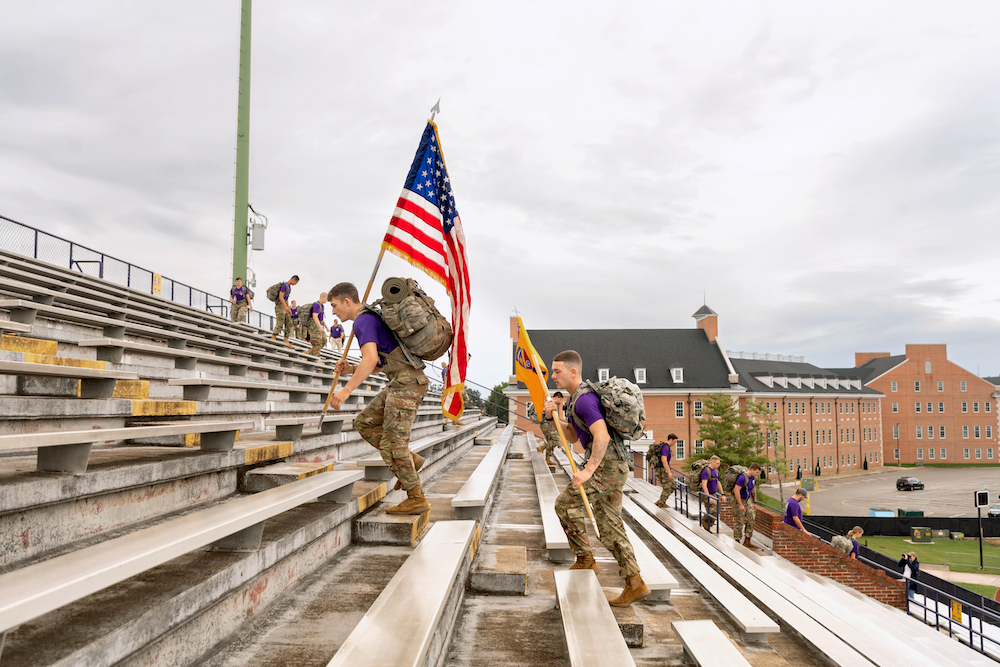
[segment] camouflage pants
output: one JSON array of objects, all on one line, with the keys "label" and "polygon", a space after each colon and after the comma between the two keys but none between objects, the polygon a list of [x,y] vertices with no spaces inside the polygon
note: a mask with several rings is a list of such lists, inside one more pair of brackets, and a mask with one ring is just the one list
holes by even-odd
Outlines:
[{"label": "camouflage pants", "polygon": [[291,336],[294,332],[291,315],[285,309],[280,302],[275,302],[275,313],[276,325],[274,330],[272,336],[276,338],[282,336],[287,337]]},{"label": "camouflage pants", "polygon": [[755,509],[752,500],[743,500],[744,510],[741,512],[738,504],[734,497],[732,510],[734,517],[734,528],[733,526],[734,537],[737,542],[742,542],[751,538],[753,533],[755,517]]},{"label": "camouflage pants", "polygon": [[542,431],[546,438],[545,445],[545,457],[551,457],[556,448],[560,447],[560,440],[557,429],[552,422],[546,421],[543,420],[540,425]]},{"label": "camouflage pants", "polygon": [[421,372],[419,376],[407,375],[394,377],[354,420],[355,428],[362,437],[380,452],[383,459],[407,492],[420,484],[409,447],[410,432],[414,418],[428,388],[427,378]]},{"label": "camouflage pants", "polygon": [[309,354],[317,355],[321,349],[326,345],[326,335],[325,330],[322,325],[317,325],[314,319],[310,319],[307,324],[306,328],[311,346]]},{"label": "camouflage pants", "polygon": [[661,495],[659,499],[659,502],[665,505],[668,498],[672,495],[675,490],[676,486],[675,480],[670,476],[665,468],[655,468],[657,478],[662,488]]},{"label": "camouflage pants", "polygon": [[[583,486],[592,507],[602,544],[613,554],[619,565],[619,573],[624,578],[639,574],[639,568],[621,518],[622,502],[622,491],[629,473],[628,464],[620,460],[605,457],[592,476]],[[579,556],[592,554],[585,523],[586,513],[580,491],[571,484],[557,497],[555,509],[574,555]]]},{"label": "camouflage pants", "polygon": [[246,319],[248,304],[244,301],[233,303],[231,309],[231,321],[236,322],[244,322]]}]

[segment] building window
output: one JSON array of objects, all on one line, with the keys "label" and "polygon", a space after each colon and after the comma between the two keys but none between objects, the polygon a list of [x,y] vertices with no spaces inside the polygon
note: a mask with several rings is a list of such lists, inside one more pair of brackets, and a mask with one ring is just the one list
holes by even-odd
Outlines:
[{"label": "building window", "polygon": [[894,424],[893,429],[893,438],[898,440],[899,436],[899,426]]},{"label": "building window", "polygon": [[877,462],[878,462],[879,458],[879,454],[876,450],[876,452],[874,452],[874,461]]},{"label": "building window", "polygon": [[872,437],[873,441],[877,441],[878,439],[878,427],[873,427],[872,432]]},{"label": "building window", "polygon": [[940,459],[945,460],[947,459],[947,449],[945,448],[941,448],[940,451]]},{"label": "building window", "polygon": [[934,459],[935,457],[935,449],[933,448],[928,448],[928,458],[930,459]]},{"label": "building window", "polygon": [[799,414],[799,410],[800,404],[797,400],[794,404],[794,412],[795,414]]},{"label": "building window", "polygon": [[897,401],[892,403],[891,412],[894,413],[898,413],[898,405]]},{"label": "building window", "polygon": [[675,452],[678,459],[685,459],[685,441],[682,439],[677,439],[675,445]]},{"label": "building window", "polygon": [[898,387],[896,381],[892,381],[891,384],[891,391],[893,392],[897,392]]},{"label": "building window", "polygon": [[938,412],[940,413],[944,413],[945,409],[945,403],[943,402],[939,402],[938,405]]},{"label": "building window", "polygon": [[683,368],[674,368],[671,369],[673,381],[675,383],[683,383]]},{"label": "building window", "polygon": [[993,448],[987,448],[987,459],[993,459]]},{"label": "building window", "polygon": [[700,454],[703,452],[704,442],[705,441],[696,439],[694,445],[694,450],[695,454]]},{"label": "building window", "polygon": [[914,390],[915,392],[919,392],[920,390],[920,381],[914,381]]},{"label": "building window", "polygon": [[894,448],[894,460],[899,460],[899,450],[898,448]]},{"label": "building window", "polygon": [[921,404],[920,402],[916,402],[915,405],[915,411],[916,413],[920,413],[921,411]]},{"label": "building window", "polygon": [[926,409],[927,413],[932,413],[933,411],[933,403],[931,402],[927,402],[926,405]]},{"label": "building window", "polygon": [[916,453],[917,451],[917,456],[916,454],[917,459],[923,459],[923,449],[921,448],[917,448]]},{"label": "building window", "polygon": [[851,430],[851,442],[855,442],[857,441],[856,436],[856,429],[852,427]]},{"label": "building window", "polygon": [[988,402],[984,402],[984,410],[987,414],[991,412],[991,402],[987,401]]},{"label": "building window", "polygon": [[992,426],[990,425],[986,425],[985,428],[985,437],[988,438],[992,438]]},{"label": "building window", "polygon": [[675,416],[679,418],[684,417],[684,401],[675,401]]},{"label": "building window", "polygon": [[856,453],[853,453],[852,456],[852,465],[857,465],[857,458]]},{"label": "building window", "polygon": [[975,451],[975,458],[978,460],[982,458],[981,453],[982,455],[982,451],[980,448],[976,448]]},{"label": "building window", "polygon": [[943,425],[939,427],[939,438],[941,439],[945,439],[945,435],[946,431],[944,425]]},{"label": "building window", "polygon": [[977,401],[975,402],[973,402],[973,411],[974,413],[978,413],[979,411],[979,402]]},{"label": "building window", "polygon": [[607,381],[609,378],[609,368],[599,368],[598,371],[598,381],[601,382]]},{"label": "building window", "polygon": [[634,370],[636,383],[639,384],[646,383],[646,368],[636,368]]},{"label": "building window", "polygon": [[934,427],[932,426],[928,426],[927,429],[927,436],[930,440],[934,438]]},{"label": "building window", "polygon": [[961,408],[962,413],[967,413],[968,411],[968,403],[966,402],[962,402],[962,410]]},{"label": "building window", "polygon": [[815,437],[814,443],[816,444],[820,444],[821,440],[820,431],[816,430],[814,435]]},{"label": "building window", "polygon": [[967,391],[967,381],[961,381],[960,384],[960,390],[963,392]]},{"label": "building window", "polygon": [[791,415],[792,413],[793,407],[791,402],[789,402],[788,404],[787,402],[788,414]]},{"label": "building window", "polygon": [[970,457],[970,449],[968,448],[964,448],[964,459],[968,460]]},{"label": "building window", "polygon": [[826,404],[826,413],[828,414],[832,414],[831,404],[832,403],[828,402]]},{"label": "building window", "polygon": [[922,439],[923,437],[923,427],[917,424],[916,429],[916,438],[918,439]]},{"label": "building window", "polygon": [[851,410],[850,409],[851,414],[854,414],[855,412],[855,404],[853,403],[850,404]]},{"label": "building window", "polygon": [[963,431],[963,438],[967,439],[969,436],[969,428],[966,424],[962,427]]},{"label": "building window", "polygon": [[694,409],[694,417],[701,417],[703,413],[703,401],[694,401],[693,407]]},{"label": "building window", "polygon": [[932,366],[930,360],[928,359],[929,360],[925,360],[925,374],[931,374],[932,372]]},{"label": "building window", "polygon": [[944,391],[944,382],[942,381],[938,381],[937,384],[937,389],[940,393]]},{"label": "building window", "polygon": [[981,429],[980,425],[975,425],[974,428],[974,437],[978,440],[981,436]]}]

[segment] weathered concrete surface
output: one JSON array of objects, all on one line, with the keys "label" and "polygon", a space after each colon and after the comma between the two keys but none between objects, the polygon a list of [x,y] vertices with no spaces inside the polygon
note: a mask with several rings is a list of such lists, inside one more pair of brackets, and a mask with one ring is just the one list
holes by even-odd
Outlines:
[{"label": "weathered concrete surface", "polygon": [[528,595],[527,560],[527,552],[524,546],[487,545],[480,546],[470,580],[470,590],[475,593],[509,595]]},{"label": "weathered concrete surface", "polygon": [[[644,641],[644,626],[642,621],[639,616],[635,605],[627,607],[610,607],[613,613],[627,645],[631,648],[642,648]],[[612,599],[620,593],[620,589],[604,589],[605,594],[608,599]]]},{"label": "weathered concrete surface", "polygon": [[411,546],[415,545],[430,525],[430,513],[426,512],[419,515],[389,515],[381,508],[356,519],[352,531],[352,541],[359,544],[377,544]]}]

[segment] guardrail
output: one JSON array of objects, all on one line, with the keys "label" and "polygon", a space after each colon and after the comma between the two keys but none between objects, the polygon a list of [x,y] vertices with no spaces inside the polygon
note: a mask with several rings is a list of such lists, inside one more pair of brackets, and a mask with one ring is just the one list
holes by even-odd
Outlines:
[{"label": "guardrail", "polygon": [[688,518],[692,518],[690,496],[697,496],[698,500],[696,515],[701,522],[705,518],[714,519],[714,525],[708,531],[718,534],[720,526],[719,513],[720,509],[719,496],[711,496],[700,491],[694,492],[690,490],[686,475],[684,479],[676,482],[675,492],[673,494],[675,509]]},{"label": "guardrail", "polygon": [[[211,312],[229,318],[230,302],[228,297],[220,297],[93,249],[0,215],[0,248],[87,275],[103,279],[142,292],[163,297],[175,302]],[[255,310],[247,316],[250,325],[270,331],[274,326],[274,316]]]}]

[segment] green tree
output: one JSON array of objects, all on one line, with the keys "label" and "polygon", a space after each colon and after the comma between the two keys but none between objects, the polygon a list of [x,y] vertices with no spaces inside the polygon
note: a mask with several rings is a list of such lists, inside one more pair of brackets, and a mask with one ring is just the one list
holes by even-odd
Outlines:
[{"label": "green tree", "polygon": [[474,389],[466,389],[467,392],[469,403],[472,407],[482,408],[484,403],[481,395],[479,391]]},{"label": "green tree", "polygon": [[707,397],[703,404],[702,416],[696,419],[699,426],[699,437],[705,441],[704,453],[705,457],[718,456],[723,462],[723,468],[733,465],[748,466],[755,462],[763,466],[767,464],[768,460],[765,454],[766,436],[758,422],[741,413],[738,402],[733,401],[730,396],[717,392]]},{"label": "green tree", "polygon": [[782,478],[790,473],[788,466],[788,459],[785,455],[786,447],[779,432],[782,427],[777,421],[776,412],[766,407],[763,403],[750,401],[747,405],[747,413],[754,416],[761,430],[765,446],[765,456],[767,463],[774,472],[778,483],[780,503],[784,505]]},{"label": "green tree", "polygon": [[503,391],[507,386],[507,382],[501,382],[493,387],[485,405],[484,414],[497,417],[499,421],[509,422],[508,407],[508,397],[504,395]]}]

